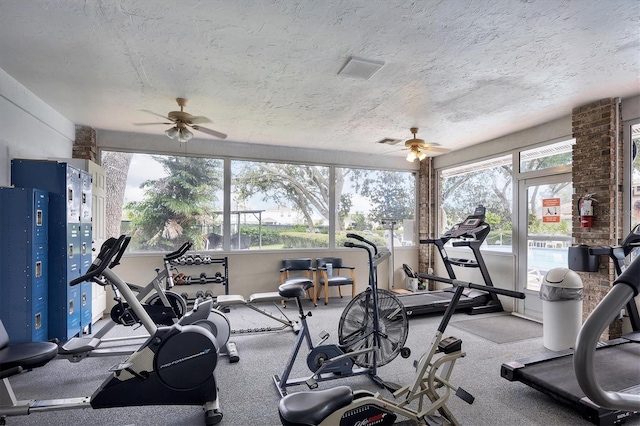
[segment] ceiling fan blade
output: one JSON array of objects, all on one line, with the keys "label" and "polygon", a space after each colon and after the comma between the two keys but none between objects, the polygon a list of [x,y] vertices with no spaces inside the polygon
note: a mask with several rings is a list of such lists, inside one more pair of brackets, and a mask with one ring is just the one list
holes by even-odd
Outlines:
[{"label": "ceiling fan blade", "polygon": [[152,125],[156,125],[160,124],[165,125],[171,125],[175,123],[171,122],[150,122],[148,123],[131,123],[134,125],[139,126]]},{"label": "ceiling fan blade", "polygon": [[433,146],[427,146],[423,148],[422,149],[427,152],[429,151],[441,153],[448,153],[452,151],[450,149]]},{"label": "ceiling fan blade", "polygon": [[153,111],[143,109],[139,111],[141,111],[163,118],[163,119],[171,121],[172,123],[175,121],[170,118],[164,115],[153,112]]},{"label": "ceiling fan blade", "polygon": [[211,121],[209,118],[202,116],[192,116],[189,118],[189,122],[194,125],[206,123],[211,123]]},{"label": "ceiling fan blade", "polygon": [[221,139],[226,139],[227,135],[223,133],[210,129],[207,128],[194,125],[195,126],[190,126],[195,130],[200,131],[207,134],[217,137]]}]

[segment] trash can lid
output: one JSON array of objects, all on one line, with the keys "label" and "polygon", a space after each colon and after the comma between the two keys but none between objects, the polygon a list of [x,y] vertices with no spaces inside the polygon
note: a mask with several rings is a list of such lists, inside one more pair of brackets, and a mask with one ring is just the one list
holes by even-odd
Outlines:
[{"label": "trash can lid", "polygon": [[556,268],[549,270],[545,276],[542,284],[552,287],[573,288],[583,288],[583,284],[581,279],[579,275],[574,271],[567,268]]}]

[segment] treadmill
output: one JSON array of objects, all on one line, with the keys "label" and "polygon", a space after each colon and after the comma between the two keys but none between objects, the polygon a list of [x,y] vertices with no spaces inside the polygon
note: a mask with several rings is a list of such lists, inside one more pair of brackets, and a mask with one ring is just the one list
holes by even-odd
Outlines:
[{"label": "treadmill", "polygon": [[[501,365],[501,376],[510,381],[519,381],[550,396],[560,402],[571,407],[588,420],[597,425],[618,425],[633,417],[640,416],[640,404],[636,410],[607,408],[599,406],[586,396],[579,383],[573,368],[574,361],[573,348],[509,362]],[[632,296],[626,304],[626,313],[630,320],[632,332],[620,338],[598,343],[593,357],[594,363],[598,368],[591,372],[602,388],[622,392],[640,394],[640,318],[635,300]],[[594,247],[587,250],[592,257],[605,255],[612,258],[618,277],[623,273],[625,257],[629,255],[634,248],[640,246],[640,224],[625,239],[620,247]],[[639,272],[640,259],[636,259],[633,263],[635,270],[629,267],[626,274]]]},{"label": "treadmill", "polygon": [[[448,274],[449,279],[456,279],[453,266],[468,268],[479,268],[485,285],[493,287],[492,281],[480,251],[480,247],[490,232],[490,225],[485,222],[485,207],[479,204],[472,215],[468,216],[464,221],[455,225],[438,239],[421,239],[420,244],[432,244],[437,248]],[[443,290],[435,291],[423,291],[396,295],[405,308],[407,316],[444,312],[449,304],[455,292],[455,286]],[[474,289],[466,288],[457,305],[457,311],[465,311],[470,314],[478,314],[503,311],[502,305],[496,294]],[[451,258],[446,253],[445,246],[450,240],[453,247],[468,247],[473,255],[473,259]],[[427,274],[418,274],[420,278],[429,280],[431,276]]]}]

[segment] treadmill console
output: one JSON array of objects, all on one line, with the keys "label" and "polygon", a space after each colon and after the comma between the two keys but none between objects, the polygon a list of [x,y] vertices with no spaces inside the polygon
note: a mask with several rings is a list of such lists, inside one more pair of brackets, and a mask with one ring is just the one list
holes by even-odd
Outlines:
[{"label": "treadmill console", "polygon": [[[469,216],[462,222],[453,226],[450,230],[446,231],[442,236],[444,238],[461,238],[484,239],[489,230],[489,225],[484,221],[486,212],[485,207],[480,205],[476,207],[474,214]],[[482,233],[482,238],[477,235],[481,232],[486,230],[486,234]]]}]

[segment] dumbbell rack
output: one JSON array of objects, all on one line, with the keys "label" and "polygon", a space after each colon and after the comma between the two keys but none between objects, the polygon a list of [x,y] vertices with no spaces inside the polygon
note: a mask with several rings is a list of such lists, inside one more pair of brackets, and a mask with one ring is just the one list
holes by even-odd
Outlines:
[{"label": "dumbbell rack", "polygon": [[[170,262],[177,273],[181,267],[191,268],[198,267],[202,269],[206,268],[206,271],[198,272],[198,275],[180,274],[174,276],[174,283],[179,290],[181,294],[188,302],[193,302],[197,297],[211,298],[215,299],[214,292],[209,289],[203,292],[202,287],[195,292],[185,291],[192,286],[202,286],[211,284],[224,285],[224,295],[229,295],[228,262],[228,257],[218,258],[214,258],[209,255],[196,253],[191,253],[187,252],[185,255],[171,261]],[[219,270],[211,272],[214,268]]]}]

